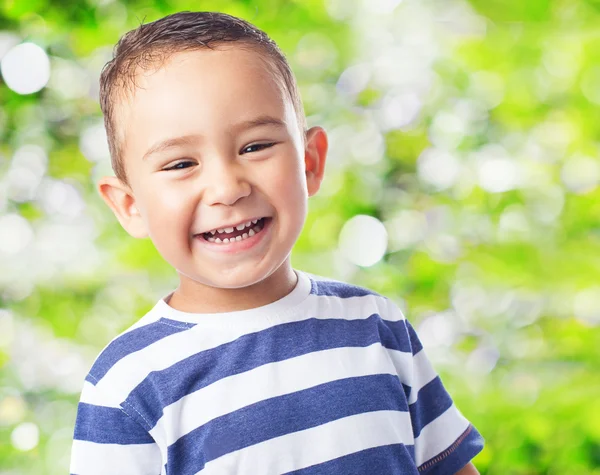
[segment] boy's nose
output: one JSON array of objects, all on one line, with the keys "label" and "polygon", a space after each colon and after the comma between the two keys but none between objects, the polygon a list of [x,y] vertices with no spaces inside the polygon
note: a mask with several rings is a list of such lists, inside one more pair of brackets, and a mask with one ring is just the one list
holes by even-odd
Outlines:
[{"label": "boy's nose", "polygon": [[203,200],[207,205],[223,204],[228,206],[232,205],[242,198],[249,196],[251,189],[251,185],[246,179],[240,165],[234,162],[224,161],[219,161],[210,165],[209,170],[205,169],[204,177],[206,182]]}]

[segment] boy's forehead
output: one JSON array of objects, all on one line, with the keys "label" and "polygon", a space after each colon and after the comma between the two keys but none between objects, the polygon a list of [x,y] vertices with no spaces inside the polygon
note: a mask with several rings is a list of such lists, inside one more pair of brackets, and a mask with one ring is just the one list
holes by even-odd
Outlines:
[{"label": "boy's forehead", "polygon": [[134,102],[141,97],[151,98],[158,93],[163,95],[173,89],[175,85],[197,84],[196,92],[208,92],[229,87],[259,89],[274,95],[273,100],[282,100],[285,96],[285,84],[280,73],[272,62],[254,48],[249,47],[223,45],[211,48],[204,48],[177,52],[172,54],[153,67],[142,69],[138,68],[135,74],[135,86],[132,90],[126,104]]},{"label": "boy's forehead", "polygon": [[288,122],[294,105],[286,91],[283,79],[271,62],[251,47],[239,47],[222,46],[211,49],[201,49],[174,53],[156,68],[137,72],[136,87],[116,105],[117,120],[122,134],[122,146],[135,145],[139,149],[140,141],[149,139],[139,136],[140,129],[149,131],[158,128],[165,134],[182,128],[193,128],[214,119],[225,120],[245,119],[252,120],[256,115],[283,114]]}]

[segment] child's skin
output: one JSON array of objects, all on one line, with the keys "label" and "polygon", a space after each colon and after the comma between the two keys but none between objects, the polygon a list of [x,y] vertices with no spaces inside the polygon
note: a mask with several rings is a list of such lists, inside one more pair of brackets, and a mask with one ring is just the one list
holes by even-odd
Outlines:
[{"label": "child's skin", "polygon": [[[105,177],[98,183],[99,192],[128,233],[137,238],[149,236],[159,252],[177,271],[180,281],[168,304],[178,310],[196,313],[226,312],[259,307],[282,298],[294,288],[297,280],[290,263],[290,252],[301,231],[307,212],[307,199],[318,191],[322,181],[328,145],[326,133],[320,126],[301,132],[290,97],[262,55],[250,48],[237,45],[176,53],[160,69],[139,74],[134,96],[118,106],[119,123],[124,136],[122,152],[128,180],[128,185],[113,177]],[[226,244],[209,243],[201,234],[263,217],[270,218],[262,231],[247,240]],[[157,143],[183,136],[190,137],[187,142],[144,157]],[[457,475],[478,475],[477,471],[470,462]]]}]

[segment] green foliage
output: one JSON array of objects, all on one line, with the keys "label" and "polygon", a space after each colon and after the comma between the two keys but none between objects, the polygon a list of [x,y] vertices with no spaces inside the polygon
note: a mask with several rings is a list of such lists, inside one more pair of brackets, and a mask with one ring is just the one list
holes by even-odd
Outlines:
[{"label": "green foliage", "polygon": [[[392,13],[373,10],[386,2],[353,1],[211,0],[200,6],[244,17],[267,31],[286,53],[298,78],[310,125],[323,124],[332,139],[326,178],[321,192],[311,200],[309,217],[293,254],[293,264],[300,269],[365,285],[397,301],[420,333],[433,361],[458,406],[486,438],[486,448],[474,461],[483,475],[600,474],[600,163],[598,156],[600,109],[600,3],[582,0],[400,2]],[[77,398],[87,369],[101,348],[177,285],[175,275],[148,240],[135,241],[124,232],[96,194],[95,180],[110,170],[107,155],[86,138],[101,121],[97,97],[97,78],[121,33],[175,11],[197,9],[198,2],[184,0],[60,2],[56,0],[6,0],[0,4],[0,31],[14,35],[14,41],[0,36],[0,53],[21,41],[35,42],[51,56],[52,75],[47,88],[22,96],[0,81],[0,218],[23,217],[28,227],[21,231],[23,245],[0,234],[0,440],[0,473],[57,474],[67,470]],[[386,255],[376,265],[362,269],[341,252],[337,241],[346,222],[358,213],[376,217],[386,225],[389,241]],[[31,162],[15,171],[16,151],[34,144],[46,153],[42,177],[35,183]],[[356,91],[345,90],[341,79],[351,65],[368,68]],[[16,429],[35,422],[40,439],[29,448],[15,439]]]}]

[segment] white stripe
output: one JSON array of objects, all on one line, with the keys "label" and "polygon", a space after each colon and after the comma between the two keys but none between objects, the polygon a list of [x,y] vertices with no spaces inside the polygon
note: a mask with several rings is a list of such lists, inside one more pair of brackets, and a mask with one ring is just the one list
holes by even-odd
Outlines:
[{"label": "white stripe", "polygon": [[203,475],[232,473],[269,475],[285,473],[328,461],[363,450],[384,445],[402,443],[406,445],[413,445],[412,430],[408,413],[395,411],[377,411],[346,417],[315,427],[268,440],[225,455],[207,463],[203,471],[199,472]]},{"label": "white stripe", "polygon": [[307,320],[313,318],[326,319],[358,320],[367,318],[374,313],[382,314],[388,320],[397,321],[403,319],[403,315],[391,301],[378,296],[353,297],[344,299],[336,297],[310,295],[299,308],[299,313],[284,315],[276,321],[270,320],[250,327],[233,328],[213,327],[208,333],[205,326],[199,325],[188,330],[168,336],[140,350],[127,355],[111,368],[97,385],[101,392],[111,392],[117,400],[123,401],[135,387],[145,379],[149,372],[163,370],[199,352],[214,348],[237,339],[247,333],[261,331],[283,323]]},{"label": "white stripe", "polygon": [[461,434],[467,429],[470,423],[460,412],[454,405],[453,405],[442,414],[425,426],[415,440],[415,458],[418,466],[419,466],[436,456],[445,450],[456,441]]},{"label": "white stripe", "polygon": [[77,475],[144,475],[161,473],[162,460],[157,444],[130,445],[108,444],[101,444],[74,439],[72,449],[70,473]]},{"label": "white stripe", "polygon": [[123,334],[127,333],[138,328],[149,325],[159,320],[162,316],[158,313],[152,310],[151,310],[138,320],[126,330]]},{"label": "white stripe", "polygon": [[437,374],[426,355],[425,351],[422,350],[413,357],[413,379],[410,385],[412,389],[407,403],[412,404],[416,402],[418,397],[418,392],[426,385],[436,378]]},{"label": "white stripe", "polygon": [[98,388],[88,381],[84,381],[84,383],[80,398],[80,402],[98,406],[110,407],[115,408],[120,408],[120,403],[123,401],[117,399],[111,394],[104,394],[98,391]]},{"label": "white stripe", "polygon": [[392,349],[388,349],[400,380],[404,384],[411,387],[411,391],[409,396],[408,403],[412,404],[417,401],[419,391],[427,384],[437,377],[437,373],[432,366],[423,349],[413,357],[411,353],[407,353]]},{"label": "white stripe", "polygon": [[206,387],[186,396],[165,408],[162,417],[150,432],[153,438],[161,444],[170,445],[179,438],[215,418],[232,412],[260,401],[313,387],[322,384],[347,378],[381,374],[396,375],[396,370],[379,342],[366,347],[347,347],[318,351],[278,362],[266,364],[243,373],[224,378]]},{"label": "white stripe", "polygon": [[363,319],[367,318],[374,313],[377,313],[387,320],[394,321],[404,320],[404,316],[398,307],[390,300],[380,296],[370,295],[343,298],[334,296],[318,296],[311,293],[302,306],[302,313],[308,312],[309,315],[316,315],[316,318],[330,318],[352,320]]}]

